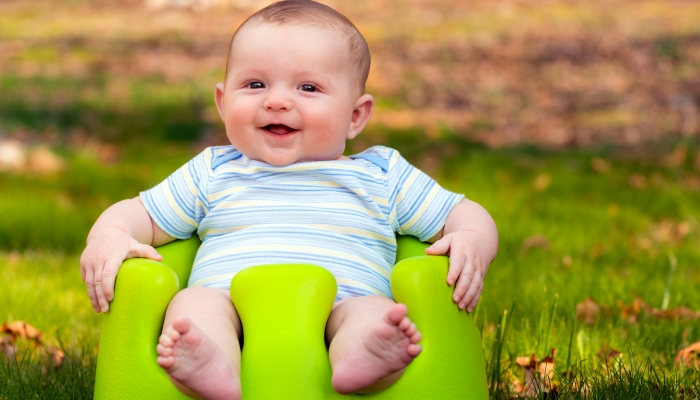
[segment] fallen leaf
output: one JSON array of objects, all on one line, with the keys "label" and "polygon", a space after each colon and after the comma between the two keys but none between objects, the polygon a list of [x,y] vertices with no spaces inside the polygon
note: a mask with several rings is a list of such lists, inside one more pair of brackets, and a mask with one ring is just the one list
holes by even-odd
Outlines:
[{"label": "fallen leaf", "polygon": [[576,311],[577,319],[584,322],[585,324],[590,325],[594,324],[600,312],[600,306],[596,303],[592,297],[588,297],[585,301],[579,302],[576,306]]},{"label": "fallen leaf", "polygon": [[683,165],[687,156],[687,146],[682,143],[677,146],[671,154],[666,157],[666,164],[671,167],[679,167]]},{"label": "fallen leaf", "polygon": [[626,319],[631,322],[636,322],[641,311],[643,311],[654,318],[663,319],[678,319],[683,320],[700,318],[700,312],[686,307],[679,307],[667,310],[663,310],[651,307],[640,298],[636,297],[632,304],[628,305],[623,304],[621,300],[617,300],[617,305],[621,313],[621,317]]},{"label": "fallen leaf", "polygon": [[0,350],[3,354],[9,358],[14,357],[17,351],[17,349],[13,341],[11,336],[5,336],[7,337],[3,337],[0,341]]},{"label": "fallen leaf", "polygon": [[541,173],[543,174],[538,175],[533,182],[533,187],[538,191],[542,191],[549,187],[552,183],[552,179],[550,175],[546,173]]},{"label": "fallen leaf", "polygon": [[641,174],[636,173],[631,175],[628,180],[628,185],[633,188],[638,189],[644,189],[647,185],[647,180],[645,176]]},{"label": "fallen leaf", "polygon": [[39,174],[50,174],[62,171],[65,167],[65,163],[62,158],[54,153],[46,147],[43,146],[31,151],[28,162],[29,170]]},{"label": "fallen leaf", "polygon": [[516,360],[516,364],[524,368],[535,368],[537,360],[535,354],[533,354],[529,357],[517,357]]},{"label": "fallen leaf", "polygon": [[62,366],[64,357],[65,357],[65,353],[60,349],[54,346],[46,346],[45,349],[48,354],[51,358],[52,363],[54,368],[59,368]]},{"label": "fallen leaf", "polygon": [[0,170],[18,171],[24,168],[26,158],[26,154],[24,146],[21,142],[14,140],[0,140]]},{"label": "fallen leaf", "polygon": [[550,242],[548,240],[545,236],[540,234],[541,235],[536,235],[526,238],[523,242],[521,249],[521,254],[525,254],[532,248],[547,248],[550,246]]},{"label": "fallen leaf", "polygon": [[603,159],[598,157],[597,157],[593,159],[592,159],[590,163],[592,169],[596,172],[600,174],[605,174],[611,171],[611,167],[609,163]]},{"label": "fallen leaf", "polygon": [[611,358],[616,358],[622,355],[622,353],[616,350],[611,347],[609,348],[604,344],[601,348],[596,355],[597,356],[607,363]]},{"label": "fallen leaf", "polygon": [[620,311],[621,317],[631,323],[634,323],[638,320],[639,310],[635,310],[634,304],[628,305],[624,304],[619,298],[616,303]]},{"label": "fallen leaf", "polygon": [[43,332],[42,332],[31,325],[26,323],[23,321],[16,321],[9,323],[3,323],[2,328],[2,332],[8,333],[16,338],[18,336],[24,339],[29,339],[34,340],[38,343],[40,343],[43,336]]},{"label": "fallen leaf", "polygon": [[552,348],[549,355],[540,361],[538,366],[538,370],[541,380],[545,382],[545,387],[551,387],[552,378],[553,378],[556,349]]},{"label": "fallen leaf", "polygon": [[684,366],[689,367],[694,365],[698,367],[700,359],[700,340],[680,350],[674,360],[674,365],[678,366],[682,362]]},{"label": "fallen leaf", "polygon": [[654,317],[662,319],[695,319],[700,318],[700,312],[691,309],[686,307],[678,307],[673,309],[667,310],[652,309],[648,312]]},{"label": "fallen leaf", "polygon": [[525,396],[532,396],[538,393],[557,393],[557,388],[553,384],[552,380],[554,371],[554,358],[556,354],[556,349],[552,348],[549,355],[541,360],[537,360],[535,353],[528,357],[517,357],[515,361],[518,366],[524,368],[524,384],[517,380],[513,382],[514,389],[518,393]]}]

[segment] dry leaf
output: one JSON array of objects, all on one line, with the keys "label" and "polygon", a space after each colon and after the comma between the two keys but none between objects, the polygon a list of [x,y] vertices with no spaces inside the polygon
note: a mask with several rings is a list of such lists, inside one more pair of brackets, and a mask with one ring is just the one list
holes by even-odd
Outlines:
[{"label": "dry leaf", "polygon": [[568,255],[563,256],[562,259],[562,264],[567,267],[569,267],[572,265],[573,261],[571,256],[567,254]]},{"label": "dry leaf", "polygon": [[576,311],[577,319],[584,322],[585,324],[590,325],[594,324],[600,312],[600,306],[596,303],[592,297],[588,297],[585,301],[579,302],[576,306]]},{"label": "dry leaf", "polygon": [[687,154],[687,147],[682,143],[677,146],[671,154],[666,157],[666,164],[671,167],[678,167],[682,166],[685,161]]},{"label": "dry leaf", "polygon": [[552,179],[550,175],[546,173],[541,173],[543,174],[538,175],[533,182],[533,187],[538,191],[542,191],[549,187],[552,183]]},{"label": "dry leaf", "polygon": [[641,174],[637,173],[631,175],[628,179],[628,185],[633,188],[638,189],[644,189],[647,185],[647,180],[645,176]]},{"label": "dry leaf", "polygon": [[65,163],[62,158],[54,153],[46,147],[39,147],[30,153],[28,164],[30,171],[40,174],[50,174],[62,171],[65,167]]},{"label": "dry leaf", "polygon": [[60,349],[54,346],[49,346],[45,347],[45,349],[48,354],[51,358],[52,362],[54,368],[59,368],[62,366],[64,357],[65,357],[65,353]]},{"label": "dry leaf", "polygon": [[662,319],[693,319],[700,318],[700,312],[690,309],[686,307],[678,307],[673,309],[667,310],[652,309],[648,312],[654,317]]},{"label": "dry leaf", "polygon": [[602,174],[603,174],[607,173],[611,171],[611,167],[609,163],[601,158],[597,157],[593,159],[592,159],[590,164],[592,169],[596,172]]},{"label": "dry leaf", "polygon": [[612,348],[612,347],[608,349],[606,345],[604,344],[601,348],[596,355],[597,356],[607,363],[611,358],[616,358],[622,355],[622,353]]},{"label": "dry leaf", "polygon": [[2,352],[5,356],[10,357],[14,357],[17,351],[17,349],[14,343],[13,342],[13,337],[9,336],[5,337],[3,337],[0,341],[0,352]]},{"label": "dry leaf", "polygon": [[0,140],[0,170],[20,171],[24,168],[26,158],[24,146],[21,142],[14,140]]},{"label": "dry leaf", "polygon": [[622,301],[618,299],[616,303],[619,309],[620,309],[620,313],[621,317],[631,323],[634,323],[638,320],[639,310],[634,308],[634,303],[631,305],[625,305]]},{"label": "dry leaf", "polygon": [[9,323],[3,323],[2,328],[2,332],[8,333],[16,338],[18,336],[24,339],[29,339],[34,340],[38,343],[40,343],[43,336],[43,332],[42,332],[31,325],[26,323],[23,321],[16,321]]},{"label": "dry leaf", "polygon": [[545,393],[556,392],[557,388],[553,385],[552,381],[554,370],[554,358],[556,354],[556,349],[552,348],[550,352],[551,356],[548,356],[541,360],[537,360],[534,353],[529,357],[517,357],[515,361],[517,365],[524,368],[524,384],[517,380],[512,383],[515,391],[525,396],[531,396],[540,393]]},{"label": "dry leaf", "polygon": [[679,307],[667,310],[663,310],[651,307],[640,298],[636,297],[634,301],[631,305],[625,305],[619,300],[617,300],[617,305],[621,312],[621,317],[631,322],[636,322],[641,311],[643,311],[655,318],[664,319],[696,319],[700,318],[700,312],[691,309],[686,307]]},{"label": "dry leaf", "polygon": [[679,351],[674,361],[674,365],[678,366],[682,362],[684,366],[688,367],[691,366],[698,366],[700,359],[700,340],[686,347]]},{"label": "dry leaf", "polygon": [[545,236],[540,234],[541,235],[536,235],[526,238],[523,242],[521,249],[521,254],[525,254],[532,248],[547,248],[550,246],[550,242],[548,240]]},{"label": "dry leaf", "polygon": [[516,364],[524,368],[535,368],[537,362],[535,354],[533,354],[529,357],[517,357],[516,360]]}]

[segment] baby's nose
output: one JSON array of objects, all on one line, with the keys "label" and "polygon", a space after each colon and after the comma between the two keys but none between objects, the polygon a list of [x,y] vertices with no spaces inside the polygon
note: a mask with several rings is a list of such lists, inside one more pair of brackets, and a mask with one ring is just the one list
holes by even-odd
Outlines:
[{"label": "baby's nose", "polygon": [[282,90],[270,90],[268,95],[263,105],[266,110],[277,111],[287,111],[291,110],[292,106],[292,101],[290,97]]}]

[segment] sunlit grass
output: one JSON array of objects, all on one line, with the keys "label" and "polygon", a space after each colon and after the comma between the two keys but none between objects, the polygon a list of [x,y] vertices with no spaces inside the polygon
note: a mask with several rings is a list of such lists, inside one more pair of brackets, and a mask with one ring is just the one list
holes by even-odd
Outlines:
[{"label": "sunlit grass", "polygon": [[[383,142],[401,149],[415,164],[426,167],[443,185],[485,205],[500,226],[500,254],[491,267],[476,318],[487,357],[492,352],[504,309],[509,325],[500,349],[503,382],[522,377],[522,370],[512,365],[516,357],[534,353],[540,358],[557,348],[556,367],[561,374],[567,368],[585,378],[595,390],[616,391],[615,399],[625,392],[602,372],[606,361],[597,354],[603,346],[621,351],[625,367],[620,378],[644,386],[638,390],[650,390],[658,385],[652,379],[667,379],[679,389],[692,387],[696,375],[684,375],[672,365],[678,349],[700,339],[699,320],[662,320],[641,313],[636,323],[622,318],[616,301],[629,305],[637,295],[653,307],[661,307],[667,291],[670,309],[680,306],[700,310],[700,297],[695,283],[700,281],[697,216],[700,193],[686,185],[687,177],[697,175],[689,165],[668,167],[658,162],[644,163],[636,159],[625,160],[607,151],[550,153],[536,150],[489,150],[446,136],[425,145],[423,132],[374,132],[362,146]],[[108,167],[80,152],[63,151],[70,168],[63,176],[2,175],[0,206],[4,207],[0,240],[4,249],[0,256],[0,320],[24,320],[45,332],[49,341],[61,338],[69,353],[84,354],[83,343],[92,343],[84,357],[94,357],[99,331],[99,317],[92,312],[79,274],[78,259],[88,228],[104,207],[158,182],[197,152],[190,146],[126,146],[120,161]],[[591,326],[576,319],[575,305],[591,295],[602,307],[600,315]],[[665,237],[659,231],[686,221],[690,229],[681,237]],[[525,238],[543,234],[549,245],[523,249]],[[632,174],[645,176],[645,187],[631,187],[628,180]],[[669,282],[669,254],[679,263]],[[80,373],[93,374],[94,363],[87,362]],[[569,381],[554,377],[563,391]],[[596,172],[602,160],[607,168]],[[440,162],[431,164],[430,157],[438,157]],[[665,150],[650,150],[661,156]]]}]

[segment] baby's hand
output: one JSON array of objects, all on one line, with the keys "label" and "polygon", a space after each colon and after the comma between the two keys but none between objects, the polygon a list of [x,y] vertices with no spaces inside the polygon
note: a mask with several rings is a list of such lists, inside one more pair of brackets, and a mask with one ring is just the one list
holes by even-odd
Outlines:
[{"label": "baby's hand", "polygon": [[91,233],[86,248],[82,254],[80,261],[82,278],[87,286],[89,297],[95,312],[107,312],[109,308],[109,302],[114,298],[114,286],[118,270],[125,259],[140,257],[149,258],[160,262],[162,258],[152,246],[140,243],[125,232],[116,228],[107,228]]},{"label": "baby's hand", "polygon": [[446,235],[426,249],[426,253],[430,255],[440,255],[449,254],[449,268],[447,276],[447,283],[451,286],[456,283],[453,295],[454,302],[458,304],[459,309],[466,309],[471,312],[479,300],[483,287],[483,279],[489,267],[490,261],[487,254],[488,248],[484,238],[480,233],[466,230],[453,232]]}]

